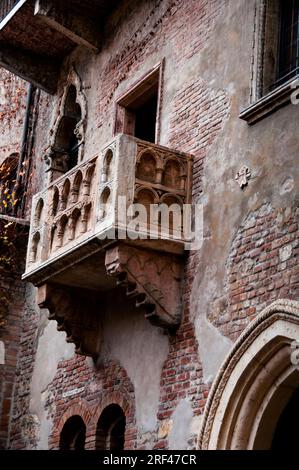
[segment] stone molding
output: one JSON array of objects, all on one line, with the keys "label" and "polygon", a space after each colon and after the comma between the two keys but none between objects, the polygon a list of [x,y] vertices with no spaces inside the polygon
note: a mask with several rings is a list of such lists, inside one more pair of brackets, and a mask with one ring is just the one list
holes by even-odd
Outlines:
[{"label": "stone molding", "polygon": [[[293,324],[299,325],[299,302],[290,300],[277,300],[261,312],[253,322],[248,326],[232,348],[222,365],[213,383],[205,408],[201,430],[198,439],[198,449],[210,449],[212,445],[217,449],[217,442],[211,443],[211,434],[217,418],[217,414],[221,406],[221,401],[231,376],[233,372],[242,359],[248,349],[262,334],[266,329],[280,320]],[[232,395],[233,390],[229,390],[228,395]],[[221,422],[221,429],[226,424]],[[257,355],[261,350],[256,350]]]}]

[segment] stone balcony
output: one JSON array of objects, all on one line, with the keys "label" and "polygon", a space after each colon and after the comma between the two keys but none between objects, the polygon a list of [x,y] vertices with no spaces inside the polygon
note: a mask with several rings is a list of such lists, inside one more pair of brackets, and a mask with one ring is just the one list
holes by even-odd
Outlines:
[{"label": "stone balcony", "polygon": [[107,16],[116,4],[117,0],[66,0],[62,1],[54,0],[0,0],[0,65],[19,76],[50,93],[55,93],[61,65],[65,57],[78,45],[84,46],[94,52],[99,50],[101,42],[100,32]]},{"label": "stone balcony", "polygon": [[[147,318],[155,325],[170,329],[178,327],[181,316],[181,298],[182,256],[186,242],[182,225],[178,224],[172,213],[173,220],[150,219],[151,207],[161,204],[181,208],[191,201],[192,156],[142,141],[130,136],[119,135],[98,154],[77,166],[57,179],[46,189],[34,197],[33,202],[26,271],[23,278],[39,287],[39,304],[50,309],[50,317],[58,322],[59,328],[67,332],[69,341],[75,342],[78,352],[93,356],[98,354],[96,347],[98,335],[96,322],[98,307],[106,294],[116,288],[121,288],[126,298],[134,298],[136,308],[142,308]],[[135,203],[141,204],[145,211],[138,214],[138,225],[129,209]],[[87,301],[89,305],[89,317],[82,322],[81,307],[83,310]]]}]

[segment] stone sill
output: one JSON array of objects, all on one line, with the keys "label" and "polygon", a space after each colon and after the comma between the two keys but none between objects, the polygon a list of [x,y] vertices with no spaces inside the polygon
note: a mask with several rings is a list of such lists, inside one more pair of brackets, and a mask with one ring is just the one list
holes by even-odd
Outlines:
[{"label": "stone sill", "polygon": [[298,81],[298,75],[282,85],[278,87],[274,90],[261,98],[243,110],[239,115],[240,119],[245,120],[250,125],[254,124],[277,110],[278,109],[290,103],[291,98],[291,94],[295,91],[294,83]]}]

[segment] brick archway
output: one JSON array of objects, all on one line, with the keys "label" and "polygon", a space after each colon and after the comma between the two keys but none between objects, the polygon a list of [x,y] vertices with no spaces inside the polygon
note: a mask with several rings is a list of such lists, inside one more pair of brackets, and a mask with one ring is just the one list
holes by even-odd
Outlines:
[{"label": "brick archway", "polygon": [[63,414],[62,416],[58,418],[53,427],[54,430],[49,443],[49,449],[59,449],[60,436],[63,428],[68,419],[74,416],[80,416],[85,424],[87,430],[86,437],[86,446],[88,442],[87,436],[88,438],[88,432],[90,420],[92,415],[91,411],[92,411],[90,407],[85,400],[81,399],[75,399],[70,402],[67,410]]},{"label": "brick archway", "polygon": [[111,405],[118,405],[122,410],[126,418],[125,442],[124,446],[125,449],[132,449],[135,447],[137,431],[136,432],[135,413],[135,406],[131,399],[125,392],[119,391],[115,391],[111,393],[104,393],[102,396],[99,404],[93,408],[92,419],[87,430],[87,449],[95,450],[96,442],[97,426],[100,418],[104,410]]}]

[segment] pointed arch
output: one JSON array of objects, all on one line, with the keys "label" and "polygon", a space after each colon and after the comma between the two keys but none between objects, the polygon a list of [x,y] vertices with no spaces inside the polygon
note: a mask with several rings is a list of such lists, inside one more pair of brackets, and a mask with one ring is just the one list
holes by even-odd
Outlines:
[{"label": "pointed arch", "polygon": [[75,166],[83,160],[84,152],[85,135],[87,120],[87,101],[82,88],[82,82],[73,65],[72,67],[59,100],[57,103],[56,110],[53,114],[53,120],[51,125],[49,146],[45,159],[48,164],[52,181]]},{"label": "pointed arch", "polygon": [[270,449],[275,432],[280,416],[295,390],[299,388],[299,368],[292,364],[292,351],[291,346],[299,337],[299,302],[288,300],[280,300],[275,302],[261,312],[258,316],[246,329],[235,344],[225,360],[216,377],[210,392],[204,413],[203,422],[198,441],[198,447],[202,449]]}]

